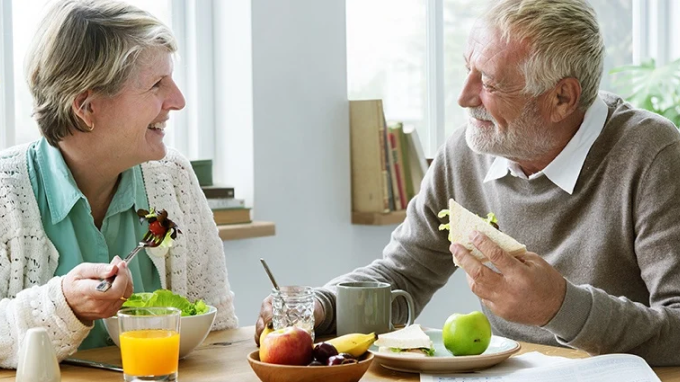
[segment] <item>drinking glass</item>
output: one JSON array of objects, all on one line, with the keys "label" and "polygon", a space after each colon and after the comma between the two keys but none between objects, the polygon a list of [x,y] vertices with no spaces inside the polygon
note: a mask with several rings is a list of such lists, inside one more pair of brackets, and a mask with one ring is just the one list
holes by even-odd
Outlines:
[{"label": "drinking glass", "polygon": [[279,289],[272,288],[273,322],[273,327],[275,330],[291,326],[295,326],[305,330],[309,333],[314,341],[314,296],[313,289],[308,286],[284,286]]},{"label": "drinking glass", "polygon": [[125,382],[142,381],[164,381],[168,382],[177,381],[180,339],[179,333],[180,327],[181,310],[175,308],[155,307],[133,307],[121,309],[118,314],[120,345]]}]

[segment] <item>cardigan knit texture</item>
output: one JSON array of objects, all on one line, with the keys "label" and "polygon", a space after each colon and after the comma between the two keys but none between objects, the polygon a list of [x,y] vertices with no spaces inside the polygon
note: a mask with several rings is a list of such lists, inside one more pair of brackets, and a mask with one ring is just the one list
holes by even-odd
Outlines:
[{"label": "cardigan knit texture", "polygon": [[[331,281],[315,291],[326,312],[326,319],[316,328],[320,332],[332,331],[335,326],[335,284],[347,281],[378,280],[390,283],[394,289],[404,289],[412,295],[418,315],[435,292],[445,284],[455,270],[446,231],[438,231],[439,224],[447,221],[436,216],[451,197],[477,215],[484,216],[490,211],[496,214],[501,229],[541,256],[566,278],[567,288],[563,304],[552,320],[542,327],[524,325],[504,320],[482,306],[495,335],[541,344],[569,346],[595,354],[623,352],[641,355],[651,366],[680,365],[680,224],[676,221],[680,213],[680,135],[671,122],[655,114],[634,108],[613,94],[600,93],[609,108],[604,128],[587,155],[572,196],[543,176],[528,180],[509,175],[490,182],[482,182],[495,157],[472,152],[466,144],[464,130],[455,132],[438,152],[422,183],[420,193],[409,202],[405,221],[395,229],[381,259]],[[407,309],[404,299],[395,299],[393,306],[393,321],[406,321]],[[451,301],[451,313],[455,312],[455,301]]]},{"label": "cardigan knit texture", "polygon": [[[44,327],[47,331],[60,361],[75,352],[92,327],[83,325],[68,305],[61,289],[62,277],[54,276],[59,257],[69,255],[59,253],[46,235],[41,222],[40,214],[28,175],[26,145],[20,145],[0,152],[0,367],[13,368],[17,367],[19,347],[28,329],[34,327]],[[234,313],[233,297],[228,280],[223,247],[209,207],[188,160],[172,149],[168,149],[165,159],[145,163],[141,165],[149,205],[159,209],[165,209],[182,231],[171,248],[145,248],[161,277],[161,286],[192,300],[201,299],[218,309],[212,330],[238,327],[238,320]]]}]

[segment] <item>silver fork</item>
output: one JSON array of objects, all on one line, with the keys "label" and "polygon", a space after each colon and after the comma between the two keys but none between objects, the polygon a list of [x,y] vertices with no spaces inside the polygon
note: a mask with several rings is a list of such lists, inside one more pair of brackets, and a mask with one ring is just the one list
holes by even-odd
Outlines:
[{"label": "silver fork", "polygon": [[[140,241],[136,247],[122,260],[127,264],[133,259],[142,248],[151,247],[151,248],[159,246],[164,239],[158,237],[149,231],[145,235],[142,241]],[[116,276],[115,275],[101,281],[97,286],[95,290],[102,292],[108,291],[111,287],[114,280]]]}]

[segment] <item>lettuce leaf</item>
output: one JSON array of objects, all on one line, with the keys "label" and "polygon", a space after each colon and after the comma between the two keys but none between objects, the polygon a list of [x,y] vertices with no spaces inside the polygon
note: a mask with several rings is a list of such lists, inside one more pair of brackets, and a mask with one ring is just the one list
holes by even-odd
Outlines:
[{"label": "lettuce leaf", "polygon": [[419,351],[423,353],[427,356],[431,357],[435,355],[435,349],[433,348],[416,348],[408,349],[396,348],[390,347],[389,349],[390,351],[395,353],[410,352],[415,352]]},{"label": "lettuce leaf", "polygon": [[150,293],[146,292],[133,294],[123,303],[122,307],[174,307],[180,309],[182,316],[190,316],[203,314],[208,312],[209,309],[203,300],[198,300],[194,303],[191,303],[188,299],[169,290],[164,289],[160,289]]},{"label": "lettuce leaf", "polygon": [[[499,229],[498,222],[497,218],[493,212],[489,212],[484,220],[487,224],[491,225],[497,229]],[[450,241],[452,241],[452,234],[450,231],[450,223],[446,223],[444,224],[440,224],[438,228],[440,230],[449,230],[448,239]],[[447,209],[442,209],[438,214],[438,218],[443,218],[450,215],[450,211]]]}]

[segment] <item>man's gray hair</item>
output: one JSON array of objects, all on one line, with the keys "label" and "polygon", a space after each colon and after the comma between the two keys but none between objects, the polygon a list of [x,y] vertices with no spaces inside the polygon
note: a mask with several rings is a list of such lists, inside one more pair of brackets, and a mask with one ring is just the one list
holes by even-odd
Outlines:
[{"label": "man's gray hair", "polygon": [[[144,51],[155,48],[174,53],[177,49],[176,41],[170,29],[150,14],[124,2],[104,0],[61,0],[51,7],[40,25],[26,57],[26,74],[29,87],[34,99],[34,116],[43,135],[53,147],[68,134],[72,134],[73,130],[90,131],[71,108],[76,96],[88,90],[92,91],[94,95],[115,96],[136,70],[138,60]],[[88,98],[81,107],[86,107],[92,98]]]},{"label": "man's gray hair", "polygon": [[562,79],[569,77],[575,77],[580,83],[582,90],[579,106],[581,110],[587,109],[597,97],[602,74],[605,49],[595,12],[586,0],[494,0],[490,9],[483,18],[489,26],[497,28],[506,42],[511,40],[528,43],[530,48],[528,57],[519,67],[526,81],[525,92],[532,96],[537,96],[552,88]]}]

